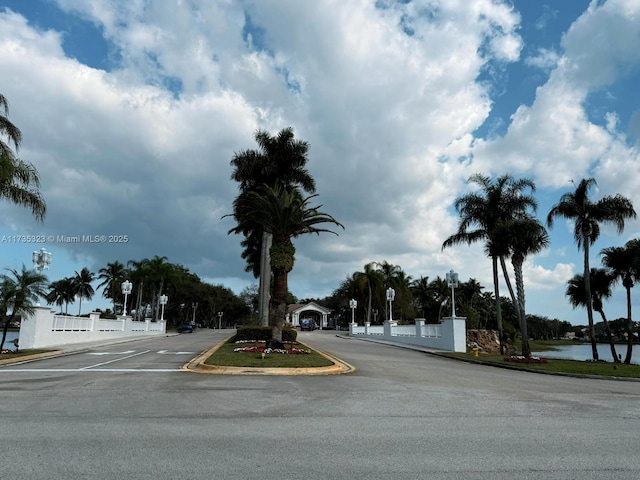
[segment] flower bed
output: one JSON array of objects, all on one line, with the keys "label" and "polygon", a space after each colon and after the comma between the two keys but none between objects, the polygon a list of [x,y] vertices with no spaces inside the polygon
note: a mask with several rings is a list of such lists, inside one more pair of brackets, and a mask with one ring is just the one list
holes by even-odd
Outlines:
[{"label": "flower bed", "polygon": [[515,356],[515,355],[510,357],[504,358],[504,361],[518,363],[530,363],[545,364],[549,362],[546,360],[548,359],[534,356],[528,358],[523,356]]},{"label": "flower bed", "polygon": [[234,348],[233,352],[263,353],[268,354],[272,353],[285,354],[310,354],[311,350],[294,348],[284,349],[280,349],[260,347],[255,347],[240,347]]}]

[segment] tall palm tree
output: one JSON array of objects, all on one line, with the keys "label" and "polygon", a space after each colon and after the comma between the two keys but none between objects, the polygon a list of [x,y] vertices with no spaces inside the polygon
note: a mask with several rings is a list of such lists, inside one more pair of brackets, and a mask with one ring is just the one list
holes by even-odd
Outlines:
[{"label": "tall palm tree", "polygon": [[3,274],[0,277],[0,313],[4,319],[10,309],[11,313],[5,324],[3,330],[2,339],[0,342],[0,351],[3,348],[9,324],[14,321],[17,316],[28,317],[34,313],[34,307],[39,297],[45,295],[45,288],[47,281],[47,277],[41,273],[34,270],[28,270],[23,264],[21,272],[13,269],[7,269],[11,275]]},{"label": "tall palm tree", "polygon": [[165,288],[165,283],[171,278],[174,271],[174,265],[168,262],[166,256],[160,256],[156,255],[147,262],[148,278],[151,283],[152,289],[151,303],[152,305],[152,316],[156,321],[159,319],[160,305],[160,297],[163,293]]},{"label": "tall palm tree", "polygon": [[315,181],[306,169],[309,146],[307,142],[295,139],[293,128],[289,127],[280,131],[275,137],[263,130],[258,130],[253,137],[260,148],[256,150],[245,150],[235,154],[230,164],[234,169],[231,178],[239,183],[240,191],[233,204],[233,216],[237,224],[229,233],[241,234],[245,237],[241,243],[243,250],[242,257],[247,263],[247,271],[252,271],[255,277],[260,277],[260,313],[261,321],[265,321],[268,299],[268,292],[270,281],[270,263],[269,254],[272,238],[269,233],[264,231],[259,224],[241,213],[247,210],[246,205],[251,194],[258,191],[264,185],[275,188],[300,188],[307,193],[315,193]]},{"label": "tall palm tree", "polygon": [[375,269],[376,262],[371,262],[363,266],[365,267],[362,272],[356,272],[354,278],[359,290],[363,290],[366,288],[368,293],[367,300],[367,309],[366,314],[367,322],[371,323],[372,303],[373,297],[379,293],[383,283],[383,279],[379,271]]},{"label": "tall palm tree", "polygon": [[454,205],[460,217],[458,231],[446,239],[442,248],[465,243],[470,244],[480,241],[485,242],[485,250],[492,261],[493,279],[496,304],[496,312],[500,343],[500,352],[504,354],[502,319],[499,290],[498,261],[508,253],[508,248],[496,233],[501,225],[515,218],[527,215],[527,210],[536,208],[536,200],[526,191],[535,192],[535,186],[530,179],[515,179],[510,175],[503,175],[494,181],[488,176],[481,174],[475,174],[470,177],[468,182],[480,186],[480,192],[473,192],[467,193],[456,199]]},{"label": "tall palm tree", "polygon": [[[16,157],[10,145],[12,143],[17,153],[22,139],[20,130],[7,118],[8,112],[8,101],[4,95],[0,94],[0,199],[5,199],[17,205],[31,209],[33,215],[38,221],[42,221],[46,214],[46,204],[38,189],[40,185],[39,175],[35,167],[30,163]],[[4,141],[3,137],[8,137],[9,144]]]},{"label": "tall palm tree", "polygon": [[49,291],[46,293],[45,298],[48,304],[56,305],[61,307],[65,303],[65,314],[68,314],[68,305],[74,301],[75,295],[73,279],[72,277],[67,277],[53,282],[51,282],[48,286]]},{"label": "tall palm tree", "polygon": [[81,316],[81,303],[83,298],[84,298],[90,301],[94,294],[94,290],[91,284],[95,276],[86,266],[79,272],[75,271],[76,275],[73,278],[73,282],[74,294],[79,298],[79,307],[78,316]]},{"label": "tall palm tree", "polygon": [[587,313],[591,340],[593,360],[598,360],[597,344],[595,338],[595,328],[593,318],[593,310],[591,298],[589,252],[591,247],[600,236],[600,224],[610,224],[616,227],[619,235],[624,229],[626,219],[635,219],[637,216],[630,200],[620,195],[604,197],[598,201],[594,202],[589,198],[589,190],[597,184],[594,178],[582,179],[573,192],[568,192],[562,195],[558,204],[554,205],[547,216],[547,225],[552,228],[555,217],[563,218],[574,221],[574,239],[579,249],[583,250],[584,256],[584,271],[583,271]]},{"label": "tall palm tree", "polygon": [[[608,321],[603,309],[603,299],[611,297],[612,291],[612,286],[615,281],[615,277],[611,273],[604,269],[600,268],[590,268],[590,286],[593,309],[601,315],[606,333],[610,346],[612,356],[615,363],[619,363],[619,358],[616,352],[615,344]],[[574,308],[579,306],[586,307],[588,302],[584,283],[584,276],[581,274],[577,274],[567,282],[566,294]]]},{"label": "tall palm tree", "polygon": [[330,223],[345,228],[331,216],[319,210],[322,206],[312,207],[308,202],[317,195],[305,197],[297,190],[265,187],[256,192],[252,192],[244,207],[246,210],[238,212],[244,217],[255,223],[260,224],[263,230],[270,233],[273,237],[273,243],[270,250],[271,268],[273,275],[273,307],[269,320],[273,330],[272,336],[274,340],[281,341],[286,312],[286,302],[288,291],[288,275],[295,263],[295,248],[291,240],[303,234],[312,233],[319,234],[323,232],[338,234],[334,231],[318,226],[322,224]]},{"label": "tall palm tree", "polygon": [[528,338],[523,269],[523,265],[526,258],[529,255],[538,253],[549,246],[549,237],[545,228],[537,219],[528,216],[520,218],[516,218],[506,223],[505,235],[511,255],[511,260],[514,272],[517,296],[517,300],[515,304],[519,320],[522,339],[521,349],[522,355],[528,358],[531,354]]},{"label": "tall palm tree", "polygon": [[634,279],[640,278],[640,239],[635,239],[626,243],[624,247],[612,247],[601,250],[602,260],[603,264],[608,268],[614,281],[621,280],[622,284],[626,291],[627,311],[627,351],[624,362],[626,364],[630,364],[632,355],[633,343],[634,323],[632,317],[631,289],[634,285]]},{"label": "tall palm tree", "polygon": [[129,260],[127,264],[129,268],[131,280],[135,287],[133,287],[136,291],[135,316],[138,320],[142,320],[142,306],[144,301],[145,285],[145,280],[149,274],[148,268],[149,260],[147,259],[143,259],[139,261]]},{"label": "tall palm tree", "polygon": [[98,271],[97,279],[102,280],[102,282],[97,285],[97,288],[103,288],[103,297],[112,299],[113,311],[115,314],[116,310],[116,299],[119,295],[121,287],[121,283],[125,280],[127,273],[125,266],[119,261],[109,263]]}]

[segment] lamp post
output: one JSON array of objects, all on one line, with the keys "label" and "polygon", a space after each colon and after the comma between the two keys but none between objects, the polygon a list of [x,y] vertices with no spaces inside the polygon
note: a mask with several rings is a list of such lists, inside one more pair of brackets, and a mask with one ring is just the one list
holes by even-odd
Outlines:
[{"label": "lamp post", "polygon": [[219,331],[221,328],[221,321],[223,316],[223,312],[221,311],[217,313],[219,321]]},{"label": "lamp post", "polygon": [[161,307],[161,322],[165,321],[164,320],[164,316],[163,318],[164,312],[164,308],[168,301],[168,296],[163,294],[164,295],[161,295],[159,299]]},{"label": "lamp post", "polygon": [[128,295],[132,292],[132,286],[133,286],[131,282],[127,280],[125,280],[121,285],[121,289],[124,296],[123,312],[123,316],[127,316],[127,299]]},{"label": "lamp post", "polygon": [[392,304],[395,298],[395,290],[391,287],[389,287],[386,291],[386,298],[389,303],[389,323],[393,322],[392,313]]},{"label": "lamp post", "polygon": [[193,314],[192,319],[192,324],[194,327],[196,323],[195,320],[196,311],[198,306],[198,302],[193,302],[192,305]]},{"label": "lamp post", "polygon": [[452,312],[451,314],[452,318],[456,318],[455,307],[455,288],[457,288],[459,284],[458,279],[458,274],[452,270],[446,274],[446,278],[448,285],[451,289],[452,293]]},{"label": "lamp post", "polygon": [[355,310],[357,307],[357,302],[355,299],[351,299],[349,303],[349,307],[351,308],[352,314],[352,324],[355,324]]},{"label": "lamp post", "polygon": [[44,270],[48,269],[51,264],[52,254],[44,248],[38,251],[34,251],[32,255],[32,260],[34,268],[40,273]]}]

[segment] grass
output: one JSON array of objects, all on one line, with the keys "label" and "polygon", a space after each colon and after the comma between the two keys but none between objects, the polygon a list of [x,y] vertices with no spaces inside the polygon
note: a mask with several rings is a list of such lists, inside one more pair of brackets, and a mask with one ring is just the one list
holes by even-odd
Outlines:
[{"label": "grass", "polygon": [[525,364],[505,361],[506,356],[481,354],[480,356],[474,357],[473,353],[445,353],[444,356],[476,363],[501,366],[528,371],[552,373],[614,377],[636,378],[640,378],[640,365],[634,365],[616,364],[609,362],[597,362],[554,359],[548,359],[548,363],[544,364]]},{"label": "grass", "polygon": [[234,348],[246,346],[248,344],[235,344],[231,340],[226,342],[209,357],[204,363],[210,365],[240,367],[279,368],[307,368],[329,366],[334,363],[307,346],[298,345],[296,348],[303,348],[311,350],[311,354],[286,354],[274,353],[266,354],[264,360],[261,353],[249,352],[233,352]]}]

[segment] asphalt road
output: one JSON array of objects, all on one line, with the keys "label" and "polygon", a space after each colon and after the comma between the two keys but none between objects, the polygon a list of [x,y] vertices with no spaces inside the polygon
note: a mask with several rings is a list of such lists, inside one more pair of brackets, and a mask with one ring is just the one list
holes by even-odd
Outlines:
[{"label": "asphalt road", "polygon": [[593,380],[533,374],[462,363],[406,349],[337,337],[331,332],[302,332],[299,337],[314,347],[331,352],[356,367],[355,374],[325,376],[242,376],[210,375],[180,371],[178,367],[231,332],[204,330],[191,334],[142,340],[103,347],[62,357],[0,367],[0,479],[24,480],[53,479],[382,479],[640,479],[640,383],[608,380]]}]

